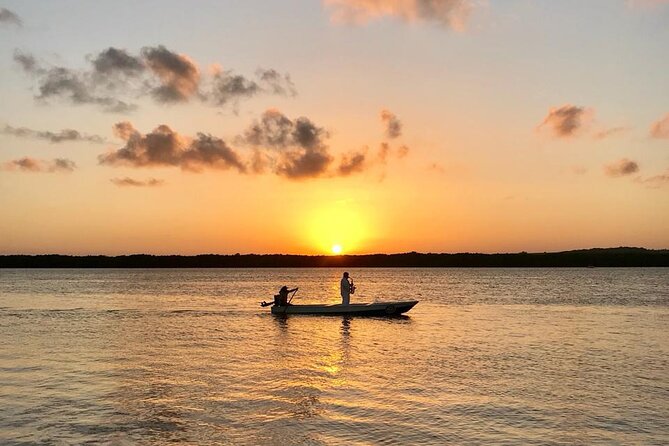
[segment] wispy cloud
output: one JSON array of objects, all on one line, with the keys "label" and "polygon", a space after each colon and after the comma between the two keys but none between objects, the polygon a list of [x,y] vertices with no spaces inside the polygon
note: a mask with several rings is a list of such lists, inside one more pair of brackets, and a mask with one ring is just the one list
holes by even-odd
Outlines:
[{"label": "wispy cloud", "polygon": [[390,144],[386,142],[383,142],[379,144],[379,149],[377,153],[377,160],[382,164],[386,164],[391,156],[399,159],[404,158],[408,155],[410,151],[409,147],[405,145],[401,145],[394,149],[392,148]]},{"label": "wispy cloud", "polygon": [[55,98],[59,98],[74,104],[94,104],[102,107],[106,112],[126,112],[134,110],[136,106],[115,98],[109,94],[100,94],[97,81],[90,73],[80,72],[66,68],[54,66],[48,67],[37,61],[34,56],[17,50],[14,54],[14,60],[25,72],[37,80],[39,94],[34,97],[40,101],[46,101]]},{"label": "wispy cloud", "polygon": [[15,13],[5,8],[0,8],[0,25],[4,24],[13,25],[21,27],[23,23],[20,17]]},{"label": "wispy cloud", "polygon": [[128,177],[122,178],[115,178],[109,179],[113,184],[120,187],[155,187],[164,185],[164,180],[152,178],[145,180],[138,180]]},{"label": "wispy cloud", "polygon": [[669,139],[669,112],[664,117],[655,122],[651,125],[650,132],[651,137],[661,139]]},{"label": "wispy cloud", "polygon": [[366,155],[366,150],[361,150],[363,151],[354,152],[344,155],[341,160],[337,169],[340,176],[348,176],[354,173],[361,172],[365,169]]},{"label": "wispy cloud", "polygon": [[15,50],[13,57],[14,61],[27,73],[32,75],[43,74],[47,71],[41,67],[41,66],[33,55],[19,51],[20,50]]},{"label": "wispy cloud", "polygon": [[3,134],[23,138],[32,138],[45,140],[51,143],[72,142],[83,141],[81,142],[104,143],[105,139],[101,136],[84,134],[74,129],[63,129],[57,132],[35,130],[23,127],[13,127],[6,124],[0,131]]},{"label": "wispy cloud", "polygon": [[408,146],[404,145],[400,145],[397,150],[397,157],[400,158],[404,158],[409,155],[410,151],[410,149]]},{"label": "wispy cloud", "polygon": [[629,129],[625,127],[612,127],[614,128],[605,129],[598,131],[593,134],[593,138],[599,140],[607,139],[621,134],[627,131]]},{"label": "wispy cloud", "polygon": [[46,172],[50,173],[61,172],[71,172],[75,170],[77,166],[73,161],[63,158],[56,158],[52,160],[42,160],[28,157],[18,159],[9,161],[2,165],[3,170],[12,171],[37,172]]},{"label": "wispy cloud", "polygon": [[272,69],[258,69],[255,74],[255,80],[238,74],[231,71],[224,71],[215,65],[212,69],[213,75],[212,84],[208,96],[210,101],[216,105],[221,106],[230,103],[237,105],[239,100],[252,97],[262,93],[283,96],[294,96],[297,94],[295,86],[288,74],[281,74]]},{"label": "wispy cloud", "polygon": [[124,49],[110,47],[95,55],[88,56],[89,67],[81,71],[59,66],[53,66],[37,60],[33,55],[16,50],[14,56],[15,62],[36,81],[38,93],[35,98],[42,101],[58,99],[75,104],[91,104],[101,106],[105,111],[126,113],[138,108],[133,102],[147,95],[159,104],[188,102],[194,100],[219,106],[231,103],[237,105],[240,100],[260,94],[287,96],[296,96],[296,89],[289,75],[280,73],[272,69],[257,69],[253,79],[214,67],[209,76],[203,75],[198,65],[188,55],[175,52],[161,45],[153,47],[143,47],[138,54],[133,54]]},{"label": "wispy cloud", "polygon": [[639,165],[634,161],[630,160],[626,158],[621,159],[616,161],[608,164],[604,166],[604,173],[608,176],[612,177],[616,177],[627,176],[635,173],[639,171]]},{"label": "wispy cloud", "polygon": [[435,24],[442,27],[459,31],[464,30],[470,15],[474,7],[474,2],[470,0],[322,0],[329,12],[332,20],[337,23],[362,24],[384,17],[392,17],[408,23],[421,22]]},{"label": "wispy cloud", "polygon": [[635,179],[640,183],[650,188],[654,188],[669,187],[669,168],[664,173],[645,178],[638,177],[640,178]]},{"label": "wispy cloud", "polygon": [[400,137],[402,133],[402,124],[395,114],[390,111],[386,109],[383,109],[380,114],[381,120],[385,127],[385,134],[388,138],[393,139]]}]

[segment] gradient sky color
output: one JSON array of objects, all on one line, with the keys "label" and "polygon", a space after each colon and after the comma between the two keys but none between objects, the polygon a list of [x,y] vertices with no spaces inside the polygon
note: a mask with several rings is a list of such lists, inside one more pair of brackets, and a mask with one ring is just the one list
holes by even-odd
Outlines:
[{"label": "gradient sky color", "polygon": [[[0,17],[0,253],[128,254],[267,253],[327,254],[338,244],[344,253],[548,251],[613,246],[669,248],[669,1],[388,0],[200,1],[71,1],[35,2],[1,0]],[[140,74],[95,70],[95,62],[110,47],[124,52]],[[168,126],[173,146],[159,158],[143,154],[160,125]],[[267,116],[290,129],[279,142],[271,129],[258,130]],[[63,73],[80,81],[86,92],[74,98],[63,82]],[[110,111],[100,97],[135,105],[134,110]],[[35,67],[21,66],[20,57],[32,57]],[[126,122],[127,136],[114,125]]]}]

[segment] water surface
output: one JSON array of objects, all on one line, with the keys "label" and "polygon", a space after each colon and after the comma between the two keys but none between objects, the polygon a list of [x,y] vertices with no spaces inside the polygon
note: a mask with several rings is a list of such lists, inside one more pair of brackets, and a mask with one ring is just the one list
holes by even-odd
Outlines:
[{"label": "water surface", "polygon": [[420,302],[405,318],[275,317],[257,303],[272,296],[282,284],[301,287],[293,303],[336,302],[341,271],[332,269],[178,270],[0,270],[0,444],[310,444],[669,444],[669,269],[362,269],[350,271],[359,288],[351,301],[418,298]]}]

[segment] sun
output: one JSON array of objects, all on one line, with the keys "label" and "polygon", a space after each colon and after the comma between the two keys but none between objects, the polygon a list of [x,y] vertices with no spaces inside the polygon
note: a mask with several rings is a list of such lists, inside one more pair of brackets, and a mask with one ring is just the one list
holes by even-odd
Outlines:
[{"label": "sun", "polygon": [[357,208],[356,202],[342,201],[330,203],[309,210],[306,218],[302,220],[303,234],[306,243],[310,244],[315,252],[327,255],[354,254],[364,250],[364,245],[370,232],[367,214]]}]

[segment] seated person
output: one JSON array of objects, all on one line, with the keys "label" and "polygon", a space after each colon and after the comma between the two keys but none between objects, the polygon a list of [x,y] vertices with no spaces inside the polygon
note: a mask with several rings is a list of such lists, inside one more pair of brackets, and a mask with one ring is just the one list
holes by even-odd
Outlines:
[{"label": "seated person", "polygon": [[278,295],[274,296],[275,301],[275,305],[279,306],[283,306],[290,305],[288,302],[288,294],[296,291],[298,290],[297,286],[295,289],[288,289],[287,286],[283,286],[280,290]]}]

